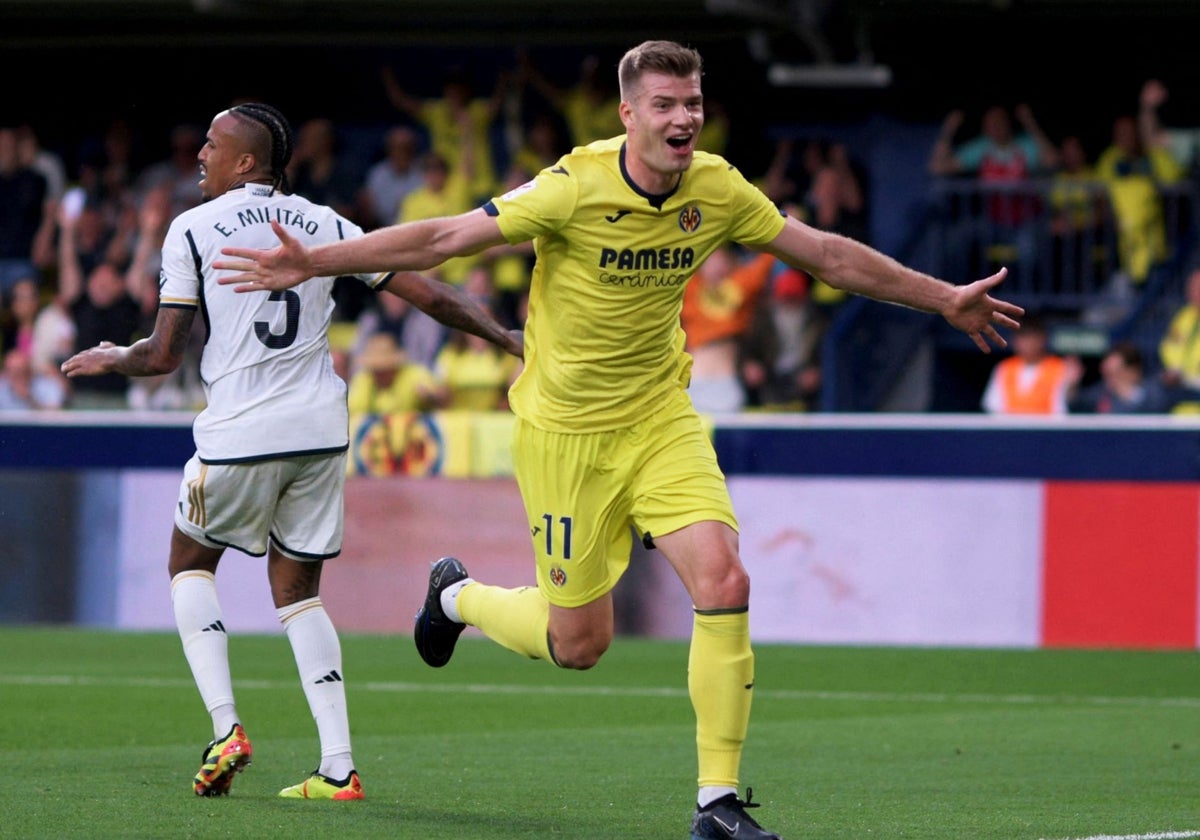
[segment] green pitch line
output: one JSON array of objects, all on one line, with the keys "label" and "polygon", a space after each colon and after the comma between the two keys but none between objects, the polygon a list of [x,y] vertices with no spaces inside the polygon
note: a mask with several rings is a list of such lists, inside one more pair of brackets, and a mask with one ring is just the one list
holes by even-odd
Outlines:
[{"label": "green pitch line", "polygon": [[[765,699],[804,702],[910,704],[967,704],[1029,706],[1033,705],[1052,706],[1075,705],[1167,707],[1200,709],[1200,697],[1124,697],[1012,694],[982,694],[812,691],[778,690],[756,687],[754,696],[761,701]],[[413,694],[554,695],[603,698],[607,697],[679,699],[689,696],[684,688],[596,685],[574,686],[447,682],[435,684],[414,682],[373,681],[355,685],[355,691]],[[0,674],[0,684],[36,686],[135,688],[189,688],[194,684],[187,678],[90,677],[67,675],[40,675]],[[237,691],[287,691],[294,685],[290,680],[236,680]]]}]

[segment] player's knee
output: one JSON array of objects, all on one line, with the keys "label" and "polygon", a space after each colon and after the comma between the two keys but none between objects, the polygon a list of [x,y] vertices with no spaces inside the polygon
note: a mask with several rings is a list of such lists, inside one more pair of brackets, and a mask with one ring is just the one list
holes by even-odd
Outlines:
[{"label": "player's knee", "polygon": [[750,586],[750,579],[748,574],[740,563],[734,562],[723,567],[719,572],[706,577],[698,582],[698,591],[693,595],[697,607],[711,609],[741,607],[749,604]]},{"label": "player's knee", "polygon": [[555,662],[559,667],[577,670],[586,670],[595,666],[609,647],[612,638],[597,635],[578,638],[560,639],[551,638],[551,651]]}]

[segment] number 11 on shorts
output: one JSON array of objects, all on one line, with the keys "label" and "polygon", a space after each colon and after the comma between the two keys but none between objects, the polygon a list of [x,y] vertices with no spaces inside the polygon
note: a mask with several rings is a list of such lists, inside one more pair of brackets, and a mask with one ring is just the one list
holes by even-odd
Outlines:
[{"label": "number 11 on shorts", "polygon": [[[562,560],[571,560],[572,518],[568,516],[561,516],[558,521],[562,528]],[[554,519],[552,514],[547,513],[542,515],[545,525],[545,552],[547,556],[555,556]]]}]

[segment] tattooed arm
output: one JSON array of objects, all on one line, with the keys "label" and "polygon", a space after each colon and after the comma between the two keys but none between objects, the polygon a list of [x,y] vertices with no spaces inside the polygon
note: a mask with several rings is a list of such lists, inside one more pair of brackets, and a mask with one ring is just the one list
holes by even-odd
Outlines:
[{"label": "tattooed arm", "polygon": [[63,363],[61,369],[68,377],[93,376],[113,372],[129,376],[153,376],[172,372],[181,364],[195,314],[195,309],[164,307],[158,310],[154,331],[152,335],[129,346],[118,346],[108,341],[72,356]]},{"label": "tattooed arm", "polygon": [[457,287],[444,282],[432,279],[416,272],[396,271],[383,289],[406,300],[427,314],[449,327],[476,335],[490,341],[511,354],[520,358],[523,354],[523,333],[518,330],[509,330],[497,322],[492,315],[469,295]]}]

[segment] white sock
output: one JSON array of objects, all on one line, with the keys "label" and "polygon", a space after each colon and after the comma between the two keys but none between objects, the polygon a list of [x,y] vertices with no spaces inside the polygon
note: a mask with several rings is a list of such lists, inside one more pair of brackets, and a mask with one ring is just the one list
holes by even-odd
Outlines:
[{"label": "white sock", "polygon": [[240,722],[234,705],[231,703],[222,705],[210,711],[214,728],[214,740],[222,739],[229,735],[234,726]]},{"label": "white sock", "polygon": [[184,652],[205,707],[212,717],[215,738],[223,738],[238,721],[232,688],[228,656],[228,637],[223,622],[213,574],[205,571],[184,571],[173,577],[170,586],[173,609]]},{"label": "white sock", "polygon": [[277,613],[291,644],[302,685],[317,727],[321,748],[321,763],[317,771],[335,780],[345,779],[353,768],[347,706],[342,673],[342,658],[338,635],[319,598],[314,597],[278,609]]},{"label": "white sock", "polygon": [[704,786],[699,789],[697,799],[698,806],[702,809],[723,796],[730,794],[737,794],[736,788],[721,786]]},{"label": "white sock", "polygon": [[440,595],[440,601],[443,611],[450,620],[458,623],[462,623],[462,619],[457,610],[456,601],[458,595],[462,588],[469,584],[474,582],[473,578],[468,577],[445,588]]}]

